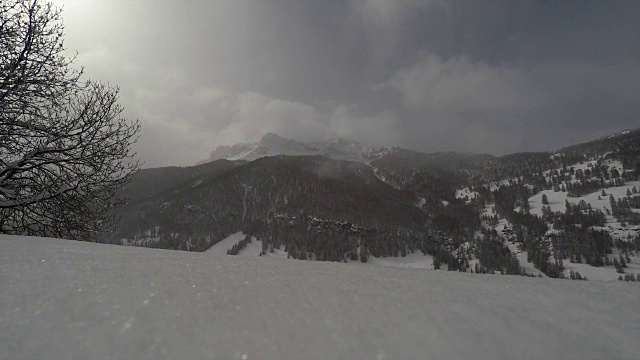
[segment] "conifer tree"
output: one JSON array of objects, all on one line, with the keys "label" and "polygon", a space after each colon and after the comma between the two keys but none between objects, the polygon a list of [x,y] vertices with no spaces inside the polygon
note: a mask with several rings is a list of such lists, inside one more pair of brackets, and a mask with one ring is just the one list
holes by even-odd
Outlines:
[{"label": "conifer tree", "polygon": [[620,266],[624,268],[628,267],[627,266],[626,261],[621,252],[620,254]]}]

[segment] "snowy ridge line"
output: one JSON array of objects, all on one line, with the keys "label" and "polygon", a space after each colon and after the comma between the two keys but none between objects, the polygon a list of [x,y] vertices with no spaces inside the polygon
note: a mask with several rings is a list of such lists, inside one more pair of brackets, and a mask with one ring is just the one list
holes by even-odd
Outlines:
[{"label": "snowy ridge line", "polygon": [[369,146],[356,141],[347,140],[339,138],[330,141],[307,143],[299,142],[292,139],[286,139],[272,133],[266,133],[260,141],[219,146],[210,154],[210,158],[204,162],[214,161],[219,159],[252,161],[262,157],[279,155],[300,156],[326,156],[335,160],[341,160],[354,161],[364,163],[383,156],[392,151],[390,148]]}]

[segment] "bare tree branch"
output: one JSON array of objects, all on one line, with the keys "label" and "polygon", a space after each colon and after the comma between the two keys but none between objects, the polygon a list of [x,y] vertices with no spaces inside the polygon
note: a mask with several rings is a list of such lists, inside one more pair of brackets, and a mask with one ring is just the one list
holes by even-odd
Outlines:
[{"label": "bare tree branch", "polygon": [[9,0],[0,2],[0,229],[2,233],[63,237],[75,239],[93,240],[101,232],[110,228],[116,220],[111,209],[122,204],[123,199],[114,199],[114,194],[141,166],[131,149],[138,138],[140,123],[122,118],[123,109],[118,103],[118,88],[96,82],[80,80],[84,69],[76,70],[72,67],[76,57],[68,58],[63,55],[63,27],[60,9],[38,0]]}]

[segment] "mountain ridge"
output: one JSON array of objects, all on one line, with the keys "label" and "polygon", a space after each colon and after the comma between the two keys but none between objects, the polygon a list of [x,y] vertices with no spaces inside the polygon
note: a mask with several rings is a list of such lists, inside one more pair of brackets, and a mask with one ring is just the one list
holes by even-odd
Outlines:
[{"label": "mountain ridge", "polygon": [[209,159],[199,162],[199,164],[222,159],[252,161],[265,156],[287,155],[294,156],[312,156],[317,155],[326,156],[335,160],[343,160],[365,162],[375,151],[385,149],[382,147],[377,147],[366,145],[356,141],[338,138],[326,141],[304,143],[291,139],[286,139],[274,133],[267,133],[258,141],[218,146],[215,150],[211,152]]},{"label": "mountain ridge", "polygon": [[640,128],[621,131],[592,140],[562,147],[554,151],[521,151],[498,156],[485,153],[476,153],[449,151],[423,152],[418,150],[397,146],[375,146],[339,137],[328,141],[303,142],[292,139],[287,139],[271,132],[266,133],[260,140],[253,142],[246,142],[229,145],[221,145],[210,153],[209,159],[198,162],[198,165],[221,159],[252,161],[265,156],[287,155],[294,156],[311,156],[315,155],[326,156],[335,160],[357,161],[367,163],[378,158],[387,153],[400,150],[434,156],[446,154],[454,154],[459,157],[482,157],[490,159],[501,159],[523,154],[552,154],[569,153],[574,151],[576,147],[595,147],[601,152],[611,148],[613,143],[621,138],[630,138],[635,139],[640,136]]}]

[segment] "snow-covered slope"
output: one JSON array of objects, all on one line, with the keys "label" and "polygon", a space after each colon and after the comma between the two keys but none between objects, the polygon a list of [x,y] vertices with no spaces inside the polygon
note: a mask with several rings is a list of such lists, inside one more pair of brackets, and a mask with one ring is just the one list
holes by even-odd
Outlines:
[{"label": "snow-covered slope", "polygon": [[[549,190],[544,190],[528,199],[530,206],[530,212],[538,216],[542,216],[542,200],[542,196],[546,194],[548,201],[548,205],[553,212],[565,212],[565,204],[567,201],[572,204],[577,204],[581,201],[584,201],[594,209],[598,209],[604,212],[610,207],[609,196],[612,195],[616,198],[624,198],[628,189],[635,187],[640,187],[640,181],[631,181],[622,186],[607,188],[605,197],[601,195],[601,191],[597,191],[580,197],[567,197],[568,192]],[[635,237],[640,230],[640,225],[625,225],[624,227],[612,215],[607,215],[607,222],[604,226],[614,238],[626,239],[625,240]]]},{"label": "snow-covered slope", "polygon": [[124,247],[52,239],[0,236],[0,354],[6,359],[73,359],[130,358],[143,359],[169,358],[192,359],[410,359],[424,358],[433,359],[637,359],[640,352],[640,314],[637,310],[640,287],[637,283],[612,282],[608,283],[482,275],[373,266],[358,263],[342,264],[196,253]]}]

